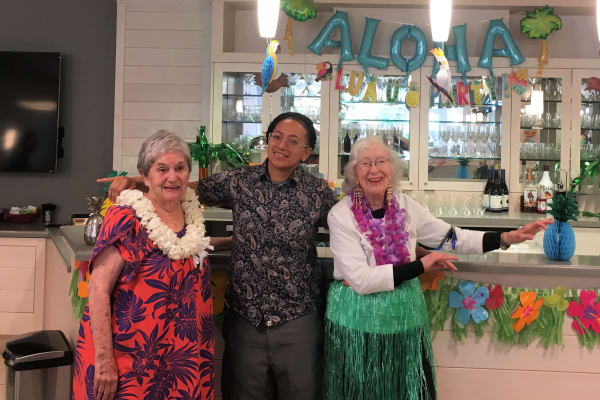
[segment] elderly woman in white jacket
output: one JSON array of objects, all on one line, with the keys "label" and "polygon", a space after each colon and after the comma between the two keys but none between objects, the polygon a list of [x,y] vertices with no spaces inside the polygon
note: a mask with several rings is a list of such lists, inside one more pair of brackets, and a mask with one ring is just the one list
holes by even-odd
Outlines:
[{"label": "elderly woman in white jacket", "polygon": [[334,257],[334,282],[329,290],[326,317],[325,353],[325,399],[430,400],[436,398],[434,369],[429,330],[429,322],[421,289],[417,277],[424,272],[438,269],[457,270],[451,262],[459,258],[446,253],[432,252],[417,261],[415,251],[417,242],[432,248],[450,250],[460,253],[482,253],[531,239],[539,231],[546,228],[553,220],[539,220],[512,232],[485,232],[460,229],[434,217],[418,203],[397,189],[398,180],[402,171],[401,160],[377,137],[368,137],[357,142],[352,146],[350,160],[345,169],[344,190],[348,195],[332,208],[328,216],[331,249]]}]

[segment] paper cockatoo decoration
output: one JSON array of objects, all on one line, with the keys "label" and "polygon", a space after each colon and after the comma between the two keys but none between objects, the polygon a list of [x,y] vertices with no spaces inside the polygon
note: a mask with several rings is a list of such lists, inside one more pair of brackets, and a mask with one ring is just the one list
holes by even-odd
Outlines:
[{"label": "paper cockatoo decoration", "polygon": [[276,76],[278,71],[277,64],[277,59],[276,52],[279,46],[279,40],[271,40],[267,47],[265,60],[263,62],[261,73],[261,82],[262,92],[265,92],[269,84]]},{"label": "paper cockatoo decoration", "polygon": [[435,48],[430,51],[434,56],[439,64],[440,64],[440,68],[436,75],[434,81],[431,77],[427,77],[431,84],[441,93],[448,98],[449,101],[453,104],[454,102],[451,93],[452,93],[451,84],[451,74],[448,62],[442,49],[438,48]]}]

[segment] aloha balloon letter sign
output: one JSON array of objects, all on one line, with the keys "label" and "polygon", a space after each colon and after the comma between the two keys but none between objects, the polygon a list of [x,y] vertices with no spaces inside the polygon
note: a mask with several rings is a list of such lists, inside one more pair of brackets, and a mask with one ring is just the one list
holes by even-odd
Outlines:
[{"label": "aloha balloon letter sign", "polygon": [[[390,58],[371,56],[371,50],[378,25],[381,21],[377,19],[366,17],[364,31],[358,55],[358,61],[363,67],[366,77],[369,77],[368,68],[372,67],[383,70],[387,69],[390,60],[398,68],[409,75],[413,71],[421,67],[425,60],[428,48],[426,34],[419,28],[412,25],[405,25],[397,29],[393,34],[390,40]],[[336,68],[340,70],[344,61],[354,60],[350,26],[347,11],[336,11],[324,26],[308,48],[314,54],[321,55],[324,47],[340,47],[340,58]],[[493,77],[492,57],[509,57],[511,66],[522,64],[525,60],[506,26],[501,19],[495,19],[490,22],[478,64],[479,67],[488,69]],[[445,45],[445,53],[448,60],[456,61],[458,72],[465,76],[471,69],[468,58],[466,36],[466,24],[452,27],[455,41],[454,45]],[[402,44],[405,39],[413,40],[416,45],[415,55],[410,60],[402,55]],[[494,49],[494,42],[497,37],[501,37],[505,47],[501,49]],[[332,40],[331,35],[339,28],[341,40]],[[436,61],[433,71],[434,75],[439,67]],[[433,47],[440,47],[440,43]]]}]

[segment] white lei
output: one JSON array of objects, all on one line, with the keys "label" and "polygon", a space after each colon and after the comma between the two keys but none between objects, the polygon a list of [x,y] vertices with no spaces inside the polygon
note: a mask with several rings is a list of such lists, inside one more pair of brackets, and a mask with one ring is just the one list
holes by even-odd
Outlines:
[{"label": "white lei", "polygon": [[159,249],[172,260],[185,259],[193,255],[195,264],[200,267],[203,259],[207,254],[206,249],[210,247],[210,239],[205,234],[204,218],[197,197],[192,189],[187,188],[185,195],[181,201],[186,223],[186,233],[180,239],[170,228],[166,226],[156,213],[151,201],[139,190],[123,190],[116,200],[118,204],[132,207],[136,214],[141,219],[140,224],[147,230],[148,236]]}]

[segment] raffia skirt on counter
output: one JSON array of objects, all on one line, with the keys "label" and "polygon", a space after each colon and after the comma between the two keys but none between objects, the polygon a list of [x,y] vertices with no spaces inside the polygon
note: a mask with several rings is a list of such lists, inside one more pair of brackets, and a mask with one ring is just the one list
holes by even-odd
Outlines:
[{"label": "raffia skirt on counter", "polygon": [[365,295],[358,294],[350,287],[339,281],[332,283],[329,291],[325,323],[324,364],[325,362],[324,393],[325,400],[434,400],[436,396],[434,364],[430,335],[428,316],[419,281],[415,278],[400,285],[395,290]]}]

